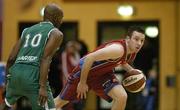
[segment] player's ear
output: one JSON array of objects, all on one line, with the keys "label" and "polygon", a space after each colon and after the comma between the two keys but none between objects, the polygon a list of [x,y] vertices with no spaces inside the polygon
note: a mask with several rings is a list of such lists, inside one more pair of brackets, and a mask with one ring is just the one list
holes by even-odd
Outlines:
[{"label": "player's ear", "polygon": [[131,37],[127,36],[126,37],[127,42],[129,42],[130,38]]},{"label": "player's ear", "polygon": [[126,39],[130,39],[130,37],[128,36],[126,36]]}]

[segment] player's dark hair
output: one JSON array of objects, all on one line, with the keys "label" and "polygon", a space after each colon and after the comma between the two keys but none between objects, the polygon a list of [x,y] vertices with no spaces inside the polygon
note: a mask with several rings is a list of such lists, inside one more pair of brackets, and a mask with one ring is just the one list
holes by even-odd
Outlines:
[{"label": "player's dark hair", "polygon": [[61,21],[64,15],[63,16],[63,11],[58,5],[51,3],[53,4],[49,4],[45,7],[44,12],[44,18],[43,16],[44,21],[50,21],[55,27],[59,28],[61,24],[61,23],[60,19]]},{"label": "player's dark hair", "polygon": [[127,35],[128,36],[131,38],[133,32],[136,31],[140,33],[145,34],[144,28],[143,30],[141,27],[137,26],[132,26],[128,28]]}]

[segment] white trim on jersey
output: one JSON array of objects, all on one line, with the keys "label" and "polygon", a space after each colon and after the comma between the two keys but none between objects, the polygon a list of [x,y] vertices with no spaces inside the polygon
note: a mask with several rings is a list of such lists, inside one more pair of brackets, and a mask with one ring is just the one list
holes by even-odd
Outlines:
[{"label": "white trim on jersey", "polygon": [[54,25],[49,21],[44,21],[40,22],[40,24],[43,23],[48,23],[52,25]]},{"label": "white trim on jersey", "polygon": [[49,37],[51,32],[57,28],[54,28],[50,30],[48,34],[48,39]]},{"label": "white trim on jersey", "polygon": [[24,34],[24,32],[29,28],[26,28],[22,31],[21,36],[21,40]]}]

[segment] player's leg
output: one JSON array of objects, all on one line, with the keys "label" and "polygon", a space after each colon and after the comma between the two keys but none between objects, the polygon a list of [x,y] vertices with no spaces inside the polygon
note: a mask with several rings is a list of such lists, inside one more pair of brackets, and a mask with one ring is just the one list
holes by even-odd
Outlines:
[{"label": "player's leg", "polygon": [[61,99],[59,95],[54,99],[54,100],[56,108],[61,108],[65,105],[69,103],[69,101]]},{"label": "player's leg", "polygon": [[72,80],[67,82],[63,88],[61,92],[54,100],[56,108],[57,109],[61,108],[65,105],[71,101],[75,101],[77,100],[78,102],[77,96],[77,92],[76,94],[77,87],[79,80],[79,78],[78,77],[74,77]]},{"label": "player's leg", "polygon": [[126,91],[124,89],[120,84],[118,80],[116,78],[113,73],[108,73],[100,77],[97,77],[93,79],[93,78],[89,81],[89,85],[90,85],[97,95],[109,102],[113,101],[112,110],[124,110],[126,105],[127,95]]},{"label": "player's leg", "polygon": [[26,97],[28,98],[31,103],[32,107],[33,110],[56,110],[54,101],[53,96],[51,90],[49,86],[47,86],[47,90],[48,98],[46,103],[45,106],[40,106],[38,102],[40,102],[38,100],[39,96],[39,92],[38,91],[40,90],[37,89],[35,89],[33,90],[37,92],[26,93]]},{"label": "player's leg", "polygon": [[16,108],[16,103],[19,98],[23,96],[19,95],[18,94],[20,93],[16,92],[17,91],[11,88],[10,89],[8,85],[7,84],[6,90],[5,101],[5,105],[4,109],[7,110],[5,109],[11,108],[13,110],[17,109]]},{"label": "player's leg", "polygon": [[113,104],[111,110],[124,110],[126,105],[127,98],[127,94],[123,87],[121,86],[123,85],[117,85],[113,87],[108,93],[108,94],[113,100]]},{"label": "player's leg", "polygon": [[5,104],[4,106],[3,104],[2,110],[9,110],[11,108],[9,107]]},{"label": "player's leg", "polygon": [[5,102],[2,106],[2,110],[16,110],[16,104],[10,106],[12,107],[9,107]]},{"label": "player's leg", "polygon": [[18,100],[16,104],[17,105],[16,108],[17,106],[16,110],[21,110],[22,109],[27,110],[31,110],[32,108],[31,104],[28,99],[28,98],[24,96],[19,99]]},{"label": "player's leg", "polygon": [[37,102],[39,102],[38,99],[39,95],[37,91],[36,93],[29,93],[25,95],[28,99],[32,106],[32,110],[45,110],[45,107],[39,106],[41,105]]}]

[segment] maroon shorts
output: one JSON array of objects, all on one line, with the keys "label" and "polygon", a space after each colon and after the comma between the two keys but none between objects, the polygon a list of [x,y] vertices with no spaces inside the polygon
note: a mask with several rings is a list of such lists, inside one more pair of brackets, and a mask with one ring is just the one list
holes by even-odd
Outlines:
[{"label": "maroon shorts", "polygon": [[[108,73],[106,74],[105,74],[101,76],[88,76],[88,78],[87,83],[90,91],[90,89],[92,90],[100,97],[108,101],[109,102],[113,101],[111,100],[113,99],[106,94],[115,86],[120,84],[119,83],[117,80],[113,80],[117,78],[115,77],[114,73]],[[60,94],[60,98],[64,100],[74,101],[78,101],[79,99],[77,97],[77,93],[76,93],[78,82],[79,84],[79,80],[80,72],[79,74],[78,72],[73,75],[69,76],[69,80],[68,80]]]}]

